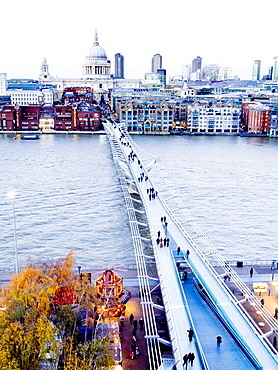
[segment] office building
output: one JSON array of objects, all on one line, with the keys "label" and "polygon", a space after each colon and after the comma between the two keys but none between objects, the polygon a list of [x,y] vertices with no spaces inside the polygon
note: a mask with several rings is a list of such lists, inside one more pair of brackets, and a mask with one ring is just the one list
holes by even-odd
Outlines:
[{"label": "office building", "polygon": [[198,71],[201,71],[202,67],[202,58],[199,56],[198,56],[192,60],[192,68],[191,73],[194,73]]},{"label": "office building", "polygon": [[124,79],[124,58],[120,53],[116,53],[118,54],[115,54],[115,73],[114,77]]},{"label": "office building", "polygon": [[158,68],[159,69],[162,69],[162,56],[159,54],[155,54],[152,59],[152,73],[157,73]]},{"label": "office building", "polygon": [[273,64],[272,79],[274,80],[278,79],[278,56],[277,56],[273,58]]},{"label": "office building", "polygon": [[260,79],[260,74],[261,64],[261,60],[255,60],[254,63],[252,73],[252,80],[255,81],[259,81]]}]

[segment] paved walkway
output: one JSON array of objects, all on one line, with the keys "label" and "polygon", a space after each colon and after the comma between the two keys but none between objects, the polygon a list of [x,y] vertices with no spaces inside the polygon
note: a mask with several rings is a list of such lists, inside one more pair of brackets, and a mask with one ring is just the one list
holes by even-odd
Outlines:
[{"label": "paved walkway", "polygon": [[[200,341],[204,349],[209,362],[214,361],[213,369],[229,370],[230,369],[247,369],[252,368],[252,364],[241,366],[242,354],[238,356],[239,349],[233,348],[234,344],[230,342],[224,328],[218,322],[219,328],[215,323],[212,325],[209,320],[213,320],[213,316],[209,311],[207,307],[193,287],[191,286],[193,274],[189,274],[189,278],[187,282],[182,282],[185,289],[191,313],[198,331],[202,331],[203,321],[212,328],[200,335]],[[144,331],[137,330],[137,338],[140,355],[137,359],[131,360],[129,357],[131,350],[131,341],[132,327],[129,322],[129,316],[132,312],[138,320],[142,315],[139,293],[139,288],[136,270],[129,270],[117,273],[124,279],[124,284],[125,288],[131,291],[132,296],[130,300],[127,304],[125,324],[124,325],[122,342],[123,358],[123,370],[148,370],[149,368],[146,344],[144,337]],[[277,290],[278,280],[274,280],[278,275],[268,267],[260,266],[253,266],[254,272],[252,279],[249,274],[250,266],[244,266],[240,268],[234,266],[233,268],[249,288],[252,288],[253,282],[264,282],[268,283],[268,292],[264,293],[258,294],[258,298],[263,298],[265,302],[265,307],[272,315],[278,304]],[[7,285],[12,277],[13,273],[2,273],[0,276],[0,287]],[[215,337],[219,334],[223,337],[223,342],[219,351],[217,350]],[[232,282],[227,284],[238,298],[241,299],[241,295],[233,286]],[[223,351],[230,354],[231,362],[224,361]],[[273,343],[274,334],[269,337],[271,343]],[[254,313],[250,312],[253,318],[258,321]],[[150,274],[155,277],[155,268]],[[155,282],[150,283],[155,284]]]}]

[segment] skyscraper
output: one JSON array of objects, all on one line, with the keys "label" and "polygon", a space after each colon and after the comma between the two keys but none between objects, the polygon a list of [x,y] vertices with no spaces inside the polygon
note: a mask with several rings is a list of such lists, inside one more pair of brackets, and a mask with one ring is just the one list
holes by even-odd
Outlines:
[{"label": "skyscraper", "polygon": [[157,73],[158,68],[159,69],[162,69],[162,56],[159,54],[155,54],[152,59],[152,73]]},{"label": "skyscraper", "polygon": [[278,56],[277,56],[273,58],[273,68],[272,79],[274,80],[278,79]]},{"label": "skyscraper", "polygon": [[120,53],[116,53],[118,54],[115,54],[115,78],[124,78],[124,58]]},{"label": "skyscraper", "polygon": [[194,73],[198,71],[198,70],[201,71],[202,67],[202,58],[199,56],[198,56],[192,60],[192,68],[191,73]]},{"label": "skyscraper", "polygon": [[261,60],[255,60],[253,65],[252,76],[252,80],[255,81],[260,80],[260,72],[261,64]]}]

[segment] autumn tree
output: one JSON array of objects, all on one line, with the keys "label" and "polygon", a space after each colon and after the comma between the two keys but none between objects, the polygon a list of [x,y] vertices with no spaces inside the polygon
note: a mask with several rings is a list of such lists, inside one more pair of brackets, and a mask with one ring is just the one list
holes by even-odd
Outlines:
[{"label": "autumn tree", "polygon": [[[97,369],[99,365],[106,369],[114,362],[109,353],[109,346],[105,340],[96,340],[86,343],[79,343],[76,334],[76,321],[80,307],[84,308],[93,313],[98,303],[94,288],[86,279],[80,280],[79,276],[74,273],[74,255],[71,251],[65,258],[50,262],[29,262],[22,272],[14,276],[9,285],[2,290],[2,303],[6,309],[0,315],[0,370],[31,370],[40,369],[43,362],[46,368],[53,368],[50,359],[57,363],[58,358],[63,357],[63,369],[77,369],[82,370]],[[75,310],[72,309],[72,304],[55,304],[55,298],[62,289],[72,291],[76,300]]]}]

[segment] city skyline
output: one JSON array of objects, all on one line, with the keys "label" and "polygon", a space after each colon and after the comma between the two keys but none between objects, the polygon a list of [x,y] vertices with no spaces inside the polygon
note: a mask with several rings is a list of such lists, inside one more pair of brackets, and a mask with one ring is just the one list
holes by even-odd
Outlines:
[{"label": "city skyline", "polygon": [[163,67],[167,72],[167,77],[181,74],[182,66],[188,64],[198,55],[202,58],[202,64],[217,64],[222,67],[232,67],[235,75],[243,79],[251,79],[254,60],[261,60],[261,77],[267,74],[269,67],[273,66],[273,59],[278,53],[274,46],[274,36],[270,26],[275,23],[275,16],[278,3],[272,0],[265,0],[264,7],[272,10],[256,24],[258,10],[250,0],[243,3],[236,0],[224,9],[223,2],[216,0],[209,2],[199,0],[198,6],[178,0],[171,3],[171,11],[156,0],[150,3],[142,0],[133,15],[130,8],[130,3],[125,0],[117,4],[108,0],[106,10],[97,7],[97,3],[84,0],[80,3],[78,8],[69,6],[67,2],[63,0],[58,3],[51,0],[43,7],[33,0],[28,0],[23,3],[16,0],[14,4],[6,3],[1,7],[3,16],[0,26],[1,34],[6,36],[2,39],[2,50],[0,62],[0,73],[7,73],[8,78],[38,78],[42,61],[46,57],[50,74],[55,77],[81,77],[83,64],[87,53],[94,41],[95,27],[98,31],[99,43],[105,50],[114,72],[114,55],[121,52],[125,59],[125,78],[143,78],[145,73],[151,72],[151,60],[154,54],[161,54],[163,58]]}]

